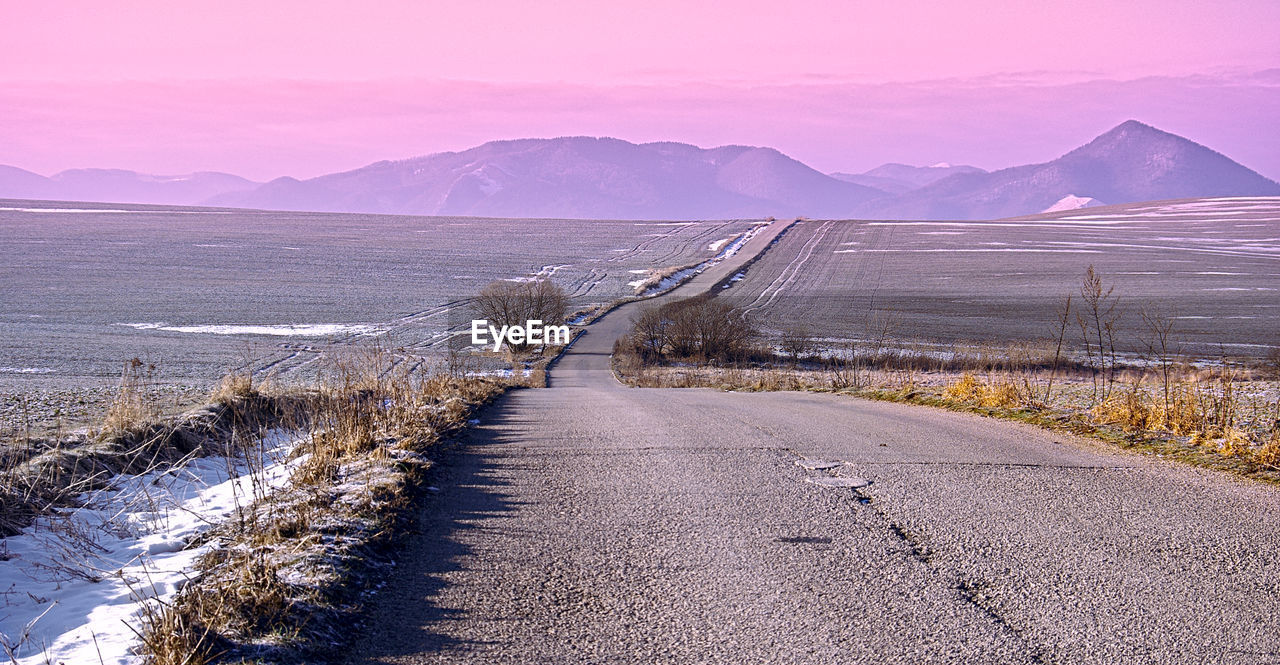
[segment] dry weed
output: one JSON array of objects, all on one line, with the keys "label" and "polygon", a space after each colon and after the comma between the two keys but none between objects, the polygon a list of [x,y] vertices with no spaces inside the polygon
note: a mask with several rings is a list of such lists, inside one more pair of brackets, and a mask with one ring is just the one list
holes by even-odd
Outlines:
[{"label": "dry weed", "polygon": [[1017,406],[1026,403],[1031,395],[1026,394],[1010,381],[982,381],[970,374],[965,374],[957,381],[948,384],[943,390],[944,397],[989,408],[1005,408]]},{"label": "dry weed", "polygon": [[[283,659],[292,659],[334,641],[340,631],[338,617],[350,609],[349,595],[358,591],[357,570],[372,566],[370,548],[393,535],[421,470],[431,465],[421,451],[464,425],[473,407],[489,400],[508,385],[495,380],[416,372],[421,363],[406,362],[402,355],[377,347],[334,355],[318,388],[307,393],[303,401],[307,433],[294,452],[307,457],[296,467],[286,487],[259,499],[218,531],[221,545],[198,563],[201,575],[149,624],[153,630],[177,629],[189,633],[175,644],[201,645],[209,657],[217,647],[237,657],[257,658],[273,650],[293,654]],[[163,636],[149,635],[153,664],[168,665],[181,662],[161,655],[171,651]]]},{"label": "dry weed", "polygon": [[127,433],[159,418],[159,410],[146,399],[146,390],[152,383],[156,365],[145,363],[136,357],[125,363],[122,373],[119,391],[116,397],[109,406],[102,424],[101,436],[105,437]]},{"label": "dry weed", "polygon": [[1259,464],[1274,469],[1280,469],[1280,431],[1273,431],[1268,440],[1254,452],[1254,461]]},{"label": "dry weed", "polygon": [[210,397],[211,402],[222,404],[232,404],[238,401],[246,399],[256,394],[252,372],[240,373],[232,372],[225,375],[215,388]]}]

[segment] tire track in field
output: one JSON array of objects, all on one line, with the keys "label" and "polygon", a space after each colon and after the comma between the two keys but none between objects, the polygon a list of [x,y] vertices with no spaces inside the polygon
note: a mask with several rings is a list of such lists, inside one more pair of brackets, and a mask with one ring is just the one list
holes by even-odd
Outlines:
[{"label": "tire track in field", "polygon": [[771,283],[761,290],[760,294],[749,305],[743,309],[744,314],[766,307],[775,302],[779,294],[794,282],[801,269],[809,260],[835,223],[827,220],[805,242],[795,256]]},{"label": "tire track in field", "polygon": [[[377,337],[407,337],[393,345],[399,348],[430,352],[449,342],[455,332],[447,320],[440,326],[439,319],[474,300],[468,297],[453,300],[409,313],[375,325],[378,330]],[[649,252],[653,253],[646,262],[655,264],[672,261],[689,253],[691,248],[698,248],[706,238],[722,235],[737,222],[729,220],[716,223],[689,222],[667,227],[661,234],[642,238],[626,252],[600,260],[607,263],[617,263],[635,259]],[[275,373],[282,376],[295,374],[313,365],[331,350],[356,343],[362,338],[370,337],[369,333],[352,332],[333,336],[313,345],[292,345],[274,350],[261,359],[241,363],[235,371],[252,371],[256,374]],[[554,264],[542,266],[538,274],[554,274],[559,268],[582,269],[582,273],[567,286],[571,297],[584,299],[612,276],[611,270],[601,267],[588,267],[583,264]],[[406,354],[404,361],[422,363],[419,357]],[[410,335],[410,331],[423,332],[424,327],[429,335]]]},{"label": "tire track in field", "polygon": [[[652,245],[664,240],[666,240],[677,234],[682,232],[694,223],[691,222],[687,223],[680,223],[679,228],[669,227],[669,231],[644,238],[631,247],[625,252],[621,252],[610,258],[606,261],[613,263],[619,262],[633,258],[637,256],[646,250]],[[655,223],[637,222],[636,226],[653,226]]]}]

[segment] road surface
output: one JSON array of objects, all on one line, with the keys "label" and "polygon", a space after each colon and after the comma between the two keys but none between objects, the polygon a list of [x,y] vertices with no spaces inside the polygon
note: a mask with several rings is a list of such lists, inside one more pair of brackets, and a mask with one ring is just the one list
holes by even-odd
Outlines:
[{"label": "road surface", "polygon": [[[617,384],[609,370],[608,352],[637,306],[625,306],[593,325],[553,371],[549,389],[513,391],[485,413],[482,424],[442,459],[432,494],[387,586],[376,595],[349,663],[1280,663],[1280,492],[1264,485],[1122,452],[1032,427],[939,410],[809,393],[728,393],[702,389],[633,389]],[[738,255],[679,289],[684,294],[706,289],[735,271],[771,238],[762,234]]]}]

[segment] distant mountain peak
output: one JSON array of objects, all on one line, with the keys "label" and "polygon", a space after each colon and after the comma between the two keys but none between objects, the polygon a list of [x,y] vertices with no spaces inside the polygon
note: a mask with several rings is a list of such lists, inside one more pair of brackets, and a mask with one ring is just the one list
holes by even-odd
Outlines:
[{"label": "distant mountain peak", "polygon": [[889,194],[902,194],[914,190],[958,173],[980,173],[984,171],[975,167],[962,165],[953,165],[947,162],[939,162],[931,166],[921,167],[898,163],[887,163],[861,174],[831,173],[832,177],[878,189]]},{"label": "distant mountain peak", "polygon": [[276,180],[254,191],[215,198],[216,204],[277,209],[309,209],[326,211],[469,216],[652,219],[683,219],[804,215],[832,217],[852,217],[860,204],[883,195],[882,191],[829,177],[771,147],[729,145],[706,149],[678,142],[633,143],[612,137],[568,136],[551,138],[491,141],[464,151],[439,153],[397,162],[381,162],[354,170],[301,181]]},{"label": "distant mountain peak", "polygon": [[1063,197],[1086,191],[1088,196],[1112,204],[1142,201],[1213,196],[1280,196],[1280,185],[1202,145],[1135,120],[1128,120],[1055,160],[979,174],[957,174],[871,207],[870,214],[892,218],[967,219],[992,219],[1032,214],[1072,202]]},{"label": "distant mountain peak", "polygon": [[1164,131],[1150,125],[1134,120],[1127,120],[1098,136],[1077,151],[1093,145],[1104,146],[1111,146],[1119,144],[1141,142],[1180,142],[1192,145],[1199,145],[1178,135]]},{"label": "distant mountain peak", "polygon": [[1104,133],[1104,135],[1114,132],[1123,131],[1146,131],[1161,134],[1169,134],[1153,126],[1134,119],[1130,119],[1121,123],[1108,132]]}]

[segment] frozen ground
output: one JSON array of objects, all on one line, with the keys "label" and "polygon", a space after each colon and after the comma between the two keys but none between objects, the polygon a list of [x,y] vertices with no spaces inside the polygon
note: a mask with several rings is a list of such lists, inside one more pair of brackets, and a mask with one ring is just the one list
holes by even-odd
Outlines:
[{"label": "frozen ground", "polygon": [[85,495],[82,507],[39,520],[20,535],[0,540],[0,632],[19,665],[36,665],[44,662],[126,664],[142,661],[134,651],[143,603],[170,598],[187,581],[195,562],[209,547],[183,548],[196,537],[287,480],[296,461],[284,461],[295,440],[286,432],[272,432],[264,438],[261,448],[248,458],[204,457],[143,475],[117,477],[110,488]]},{"label": "frozen ground", "polygon": [[0,333],[0,385],[27,388],[74,385],[111,385],[118,378],[121,363],[136,356],[158,365],[161,380],[214,380],[228,369],[250,363],[288,374],[305,368],[329,345],[379,338],[414,352],[428,353],[444,341],[444,329],[470,320],[463,302],[493,280],[550,276],[570,293],[575,305],[599,304],[632,294],[633,271],[696,263],[724,251],[716,243],[749,230],[751,222],[648,222],[576,220],[516,220],[274,212],[14,201],[0,201]]},{"label": "frozen ground", "polygon": [[[1264,356],[1280,344],[1280,198],[1240,198],[1194,200],[1093,208],[1008,220],[980,222],[870,221],[805,222],[795,226],[767,255],[721,295],[749,309],[767,329],[800,323],[826,338],[867,338],[889,311],[892,336],[944,342],[1030,340],[1050,337],[1055,314],[1069,292],[1077,294],[1086,267],[1093,264],[1120,299],[1119,347],[1130,351],[1142,350],[1142,310],[1156,311],[1174,320],[1177,347],[1198,356]],[[1069,342],[1080,335],[1072,318]]]}]

